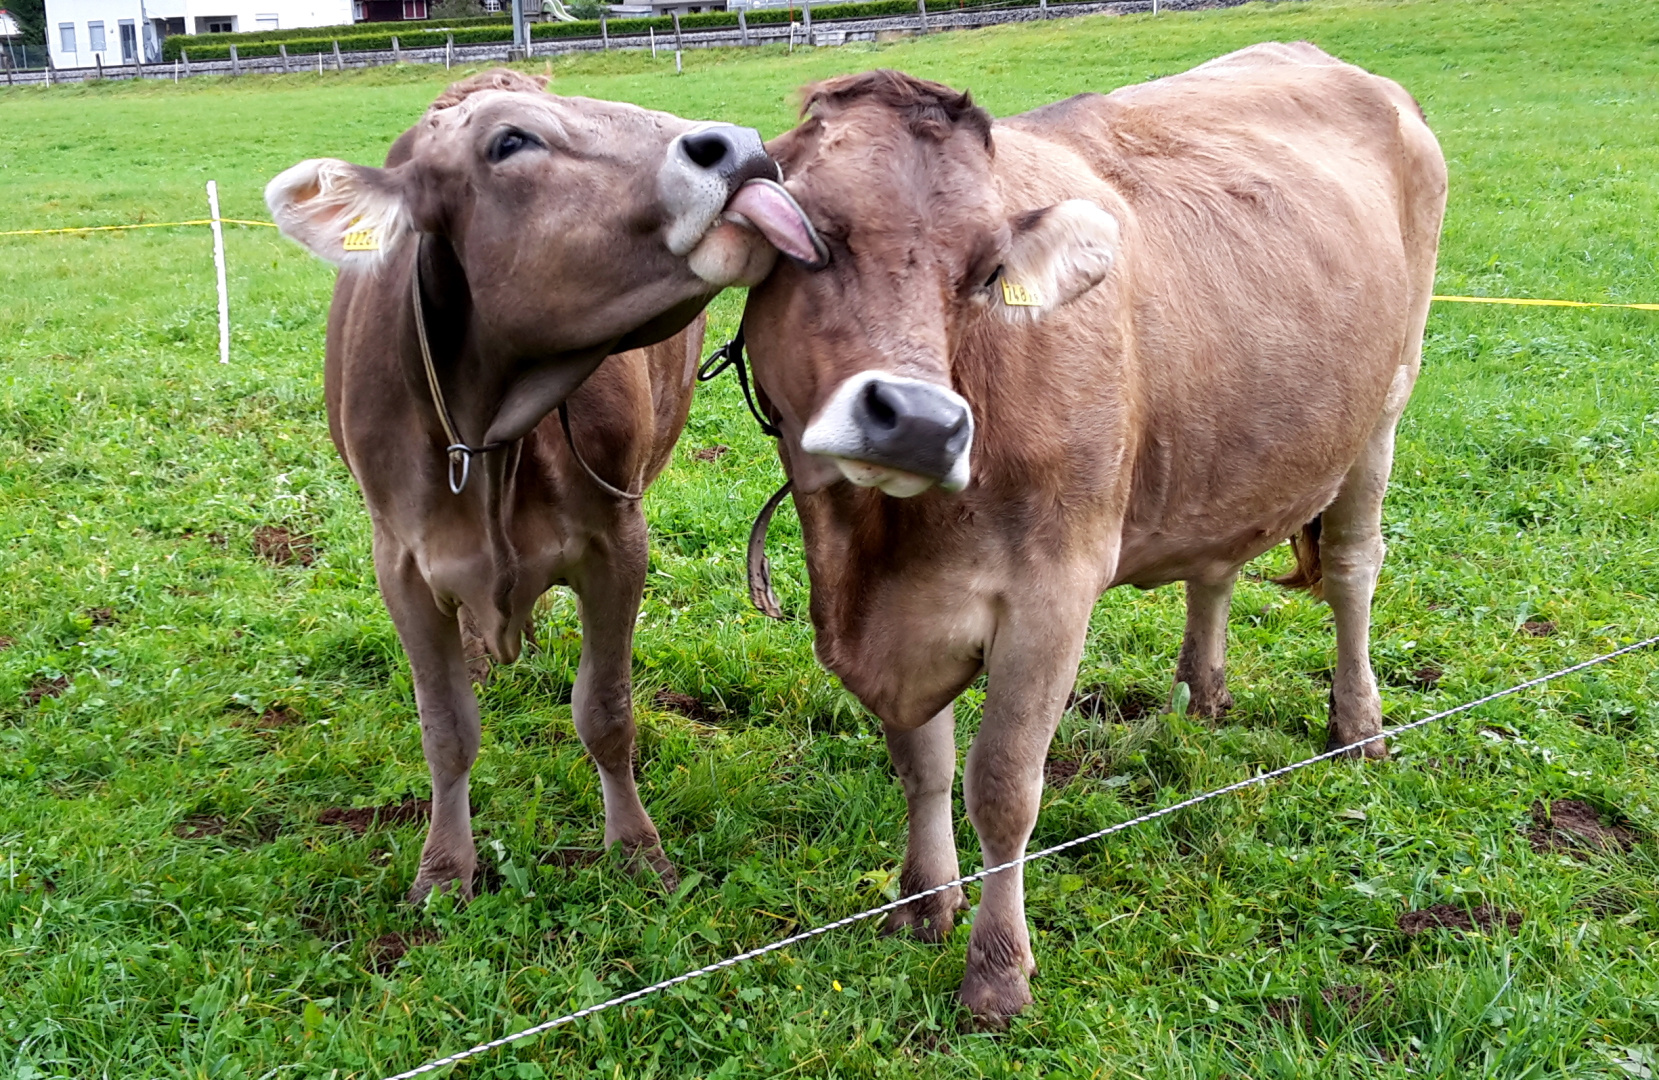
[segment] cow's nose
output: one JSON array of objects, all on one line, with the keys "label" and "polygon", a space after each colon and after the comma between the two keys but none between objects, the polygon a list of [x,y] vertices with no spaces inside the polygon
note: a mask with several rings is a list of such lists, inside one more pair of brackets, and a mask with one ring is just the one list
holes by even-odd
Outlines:
[{"label": "cow's nose", "polygon": [[729,193],[751,178],[776,177],[776,167],[766,154],[759,133],[753,129],[717,123],[680,137],[678,151],[694,168],[723,180]]},{"label": "cow's nose", "polygon": [[959,400],[926,383],[872,380],[854,402],[853,417],[871,450],[891,464],[931,478],[942,478],[967,440],[968,412]]}]

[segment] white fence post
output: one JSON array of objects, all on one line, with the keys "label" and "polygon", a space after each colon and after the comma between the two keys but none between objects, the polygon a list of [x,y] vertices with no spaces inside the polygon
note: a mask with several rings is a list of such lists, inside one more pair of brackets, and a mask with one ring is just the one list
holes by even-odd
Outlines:
[{"label": "white fence post", "polygon": [[217,284],[218,301],[220,362],[228,365],[229,351],[229,327],[228,296],[221,220],[216,181],[210,179],[206,185],[214,244],[214,256]]},{"label": "white fence post", "polygon": [[602,8],[600,14],[600,23],[602,46],[602,51],[608,51],[609,47],[608,32],[607,14],[606,10]]},{"label": "white fence post", "polygon": [[281,60],[281,66],[284,74],[290,73],[290,63],[288,54],[285,43],[279,43],[279,53]]},{"label": "white fence post", "polygon": [[809,46],[815,45],[812,27],[812,21],[811,0],[803,0],[803,32],[805,44]]},{"label": "white fence post", "polygon": [[454,44],[453,33],[446,34],[445,57],[445,65],[447,71],[452,67]]},{"label": "white fence post", "polygon": [[926,0],[917,0],[920,24],[920,32],[924,34],[928,33],[927,11],[926,6]]},{"label": "white fence post", "polygon": [[657,56],[657,48],[654,31],[654,27],[648,27],[652,59],[655,60]]},{"label": "white fence post", "polygon": [[742,46],[748,46],[750,43],[749,31],[747,25],[745,9],[739,8],[737,12],[740,32],[740,42]]}]

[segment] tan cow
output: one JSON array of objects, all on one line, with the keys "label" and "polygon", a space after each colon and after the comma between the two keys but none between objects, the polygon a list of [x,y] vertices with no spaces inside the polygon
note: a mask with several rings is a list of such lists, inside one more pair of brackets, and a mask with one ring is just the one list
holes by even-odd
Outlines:
[{"label": "tan cow", "polygon": [[[1446,171],[1436,142],[1406,91],[1304,44],[1250,47],[1180,75],[1102,95],[1083,95],[995,123],[963,93],[889,71],[847,76],[808,89],[803,124],[769,145],[804,216],[780,198],[745,214],[781,250],[796,254],[750,294],[744,325],[756,376],[777,424],[804,534],[818,657],[880,718],[909,804],[909,845],[901,880],[907,895],[958,876],[950,805],[955,763],[951,701],[983,670],[988,676],[983,722],[965,761],[964,797],[988,866],[1022,853],[1037,817],[1046,751],[1074,681],[1092,605],[1105,588],[1186,582],[1188,620],[1176,670],[1198,715],[1217,717],[1231,704],[1222,670],[1229,599],[1240,566],[1300,530],[1298,585],[1321,585],[1335,616],[1338,656],[1327,741],[1339,747],[1380,732],[1380,701],[1368,658],[1369,605],[1383,555],[1380,516],[1397,423],[1416,377],[1446,193]],[[962,1000],[992,1022],[1023,1008],[1033,967],[1018,869],[987,879],[971,931]],[[957,890],[895,912],[890,924],[936,940],[965,901]],[[809,257],[813,229],[828,261]]]},{"label": "tan cow", "polygon": [[[467,782],[480,745],[479,710],[468,676],[469,657],[516,660],[532,606],[554,584],[569,585],[579,597],[584,633],[572,704],[576,729],[598,765],[604,795],[606,844],[621,844],[672,876],[632,774],[631,641],[647,566],[647,534],[638,496],[663,468],[688,414],[707,301],[724,285],[764,274],[773,255],[752,248],[723,213],[743,183],[777,175],[754,130],[698,123],[628,105],[547,95],[544,81],[501,69],[453,85],[392,148],[384,170],[325,160],[304,161],[270,182],[266,197],[282,231],[341,267],[327,329],[326,394],[332,437],[363,492],[371,516],[378,583],[410,661],[432,787],[432,820],[410,899],[453,882],[468,896],[476,865]],[[568,400],[568,430],[548,413]]]}]

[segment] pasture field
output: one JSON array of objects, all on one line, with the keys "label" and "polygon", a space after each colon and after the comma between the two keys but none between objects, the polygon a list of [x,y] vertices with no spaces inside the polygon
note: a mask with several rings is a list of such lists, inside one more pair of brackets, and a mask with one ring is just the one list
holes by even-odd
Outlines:
[{"label": "pasture field", "polygon": [[[540,647],[482,691],[486,743],[473,781],[485,890],[468,909],[403,904],[423,833],[411,804],[428,792],[406,664],[374,588],[365,513],[328,440],[322,410],[321,337],[333,272],[266,228],[229,232],[233,362],[218,365],[209,234],[204,228],[0,240],[0,1076],[42,1078],[374,1078],[880,901],[896,889],[904,806],[877,728],[812,660],[797,526],[782,512],[771,545],[788,622],[769,623],[748,610],[741,574],[746,527],[782,474],[729,381],[702,388],[675,462],[649,496],[653,564],[635,652],[643,791],[685,880],[673,894],[599,856],[599,786],[568,721],[576,637],[573,604],[555,595],[541,619]],[[868,923],[460,1067],[466,1078],[831,1077],[1653,1077],[1659,1060],[1659,658],[1646,652],[1398,740],[1390,762],[1315,768],[1030,868],[1038,1003],[1002,1035],[969,1031],[955,1002],[966,932],[935,948],[879,937]],[[814,52],[687,53],[685,75],[637,53],[555,62],[554,88],[785,130],[799,85],[835,72],[887,65],[969,87],[996,114],[1174,72],[1252,41],[1306,39],[1407,85],[1444,143],[1453,178],[1439,292],[1659,303],[1659,22],[1643,0],[1315,0],[1159,17],[1077,20]],[[1438,305],[1431,316],[1424,374],[1403,426],[1385,527],[1392,547],[1376,602],[1375,662],[1393,724],[1659,632],[1659,312]],[[217,178],[228,217],[263,217],[262,183],[294,160],[324,154],[374,163],[445,82],[442,70],[407,68],[334,75],[0,91],[0,230],[203,217],[202,182]],[[1322,748],[1332,642],[1325,607],[1254,579],[1233,602],[1230,717],[1215,728],[1160,713],[1182,631],[1180,590],[1110,593],[1099,605],[1034,842],[1050,844]],[[1634,842],[1575,848],[1535,822],[1536,805],[1585,802]],[[1402,931],[1400,916],[1440,904],[1485,927]],[[711,345],[735,327],[741,296],[715,303]],[[981,698],[970,689],[959,712],[965,745]],[[964,868],[977,867],[977,842],[961,822]]]}]

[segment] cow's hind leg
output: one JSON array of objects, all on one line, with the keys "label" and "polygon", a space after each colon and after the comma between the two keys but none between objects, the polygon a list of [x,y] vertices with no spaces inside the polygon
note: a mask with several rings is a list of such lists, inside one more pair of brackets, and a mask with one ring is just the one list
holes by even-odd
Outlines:
[{"label": "cow's hind leg", "polygon": [[633,630],[641,601],[648,562],[647,529],[638,503],[616,509],[614,527],[592,541],[579,569],[570,575],[570,584],[579,597],[583,633],[578,673],[571,698],[575,726],[600,774],[605,814],[604,845],[618,845],[633,858],[643,861],[672,885],[678,878],[662,850],[658,832],[640,799],[633,771],[636,726],[633,714],[631,672]]},{"label": "cow's hind leg", "polygon": [[[1023,854],[1037,819],[1043,784],[1043,763],[1075,678],[1089,616],[1088,597],[1082,597],[1073,595],[1029,598],[1032,602],[1000,619],[986,658],[988,680],[983,722],[966,759],[963,790],[968,814],[979,835],[985,867],[1004,864]],[[1024,912],[1022,865],[985,878],[970,937],[961,995],[964,1003],[984,1025],[998,1026],[1032,1001],[1028,981],[1036,968]]]},{"label": "cow's hind leg", "polygon": [[[1391,408],[1376,428],[1361,455],[1350,470],[1335,501],[1322,513],[1319,543],[1323,595],[1333,611],[1338,659],[1333,679],[1327,750],[1350,745],[1382,731],[1381,701],[1369,657],[1369,633],[1372,600],[1386,549],[1381,530],[1382,505],[1391,468],[1399,408]],[[1403,367],[1390,401],[1402,407],[1415,371]],[[1387,756],[1386,744],[1380,738],[1349,754],[1379,759]]]},{"label": "cow's hind leg", "polygon": [[1190,580],[1185,583],[1186,599],[1186,626],[1175,675],[1175,683],[1186,683],[1190,692],[1188,710],[1191,715],[1219,720],[1233,705],[1233,700],[1226,687],[1225,664],[1227,628],[1231,597],[1236,579],[1236,571],[1229,571],[1224,576],[1206,581]]},{"label": "cow's hind leg", "polygon": [[[953,709],[948,706],[920,727],[908,730],[887,726],[885,732],[890,757],[904,788],[908,810],[908,843],[900,881],[901,894],[906,896],[938,886],[960,876],[951,812],[956,763]],[[886,925],[887,933],[909,930],[922,941],[937,942],[951,931],[954,913],[967,908],[962,888],[956,887],[890,912]]]},{"label": "cow's hind leg", "polygon": [[430,770],[432,790],[431,822],[421,856],[418,874],[408,894],[411,903],[421,901],[433,888],[448,889],[453,882],[462,897],[471,898],[476,855],[470,824],[469,775],[480,746],[479,714],[463,652],[457,617],[439,610],[412,554],[391,538],[376,533],[374,548],[376,572],[382,594],[410,661],[421,728],[423,751]]}]

